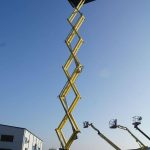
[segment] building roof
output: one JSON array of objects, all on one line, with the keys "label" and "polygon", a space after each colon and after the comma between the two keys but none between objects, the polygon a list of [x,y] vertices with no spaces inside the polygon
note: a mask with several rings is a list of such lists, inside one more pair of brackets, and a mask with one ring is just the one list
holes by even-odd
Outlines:
[{"label": "building roof", "polygon": [[36,137],[43,142],[43,140],[37,136],[32,132],[27,129],[22,127],[18,127],[9,125],[0,124],[0,126],[8,127],[13,128],[24,130],[26,130]]}]

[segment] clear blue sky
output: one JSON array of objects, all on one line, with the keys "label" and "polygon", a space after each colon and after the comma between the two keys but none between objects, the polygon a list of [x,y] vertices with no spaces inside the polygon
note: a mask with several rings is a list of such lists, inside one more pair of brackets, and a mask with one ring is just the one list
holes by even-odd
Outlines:
[{"label": "clear blue sky", "polygon": [[[79,136],[79,139],[72,146],[72,150],[82,150],[87,149],[96,150],[103,149],[108,150],[113,149],[97,136],[93,130],[89,129],[86,130],[82,128],[82,121],[87,120],[92,122],[104,133],[123,149],[139,147],[136,143],[126,132],[118,130],[109,130],[108,125],[109,119],[118,118],[118,122],[123,125],[128,126],[145,144],[149,144],[147,140],[136,131],[131,126],[132,116],[137,115],[143,116],[143,121],[141,128],[145,131],[150,134],[149,124],[150,104],[150,0],[99,0],[86,6],[82,10],[86,17],[86,21],[81,28],[80,32],[85,41],[84,45],[79,52],[79,57],[80,61],[84,66],[84,70],[77,81],[77,84],[82,97],[74,113],[76,119],[82,132]],[[0,103],[0,123],[18,126],[27,128],[41,137],[44,141],[44,150],[46,150],[50,147],[59,147],[59,142],[54,130],[58,125],[64,115],[64,111],[57,97],[65,83],[66,79],[61,67],[69,56],[69,52],[64,43],[66,37],[70,30],[70,26],[65,19],[70,15],[72,9],[66,0],[0,0]]]}]

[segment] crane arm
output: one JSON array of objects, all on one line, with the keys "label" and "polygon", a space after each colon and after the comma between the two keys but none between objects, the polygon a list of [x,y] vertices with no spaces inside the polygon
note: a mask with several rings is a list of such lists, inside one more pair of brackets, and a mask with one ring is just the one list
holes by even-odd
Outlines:
[{"label": "crane arm", "polygon": [[146,147],[133,133],[126,127],[119,125],[118,124],[118,128],[125,130],[135,139],[138,144],[139,144],[140,148],[145,149]]},{"label": "crane arm", "polygon": [[146,138],[150,140],[150,137],[146,134],[139,128],[138,129],[138,125],[137,127],[134,127],[143,134]]},{"label": "crane arm", "polygon": [[89,124],[94,130],[98,132],[98,135],[111,145],[113,148],[114,146],[114,149],[118,150],[122,150],[117,146],[105,136],[91,123],[92,124]]}]

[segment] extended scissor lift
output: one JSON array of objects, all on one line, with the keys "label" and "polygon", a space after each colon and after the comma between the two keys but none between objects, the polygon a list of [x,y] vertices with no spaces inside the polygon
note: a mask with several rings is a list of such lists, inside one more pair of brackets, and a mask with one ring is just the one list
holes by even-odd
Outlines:
[{"label": "extended scissor lift", "polygon": [[[94,1],[95,0],[68,0],[71,5],[74,9],[71,15],[67,20],[69,24],[70,24],[72,28],[71,31],[65,41],[66,44],[70,52],[70,55],[64,66],[62,67],[65,74],[67,78],[67,81],[64,87],[59,95],[59,98],[63,107],[65,112],[65,116],[64,117],[60,123],[57,129],[55,129],[61,145],[61,150],[70,150],[71,144],[72,146],[73,141],[77,139],[77,135],[80,131],[72,114],[72,113],[76,106],[80,98],[80,93],[79,93],[75,84],[75,82],[81,72],[83,67],[80,63],[77,57],[77,54],[80,48],[83,43],[83,39],[82,38],[79,34],[79,32],[78,32],[81,26],[85,19],[85,18],[81,12],[80,11],[80,10],[84,4]],[[66,139],[62,131],[62,130],[65,126],[68,120],[72,128],[72,134],[69,139]],[[69,93],[72,89],[75,95],[75,99],[73,99],[71,104],[72,105],[68,106],[66,98]],[[73,73],[70,73],[69,70],[70,67],[73,62],[75,63],[75,67]],[[75,47],[72,47],[72,42],[75,37],[79,38],[78,39],[77,44],[76,42]],[[78,16],[76,23],[73,23],[76,19]]]}]

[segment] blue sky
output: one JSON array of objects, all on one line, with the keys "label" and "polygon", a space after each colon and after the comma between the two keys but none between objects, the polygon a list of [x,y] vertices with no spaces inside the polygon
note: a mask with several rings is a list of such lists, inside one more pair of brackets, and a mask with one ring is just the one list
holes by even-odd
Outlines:
[{"label": "blue sky", "polygon": [[[81,130],[78,140],[73,143],[72,150],[91,149],[95,150],[102,149],[108,150],[112,149],[108,144],[98,137],[96,133],[90,129],[83,129],[82,124],[83,120],[88,120],[92,122],[104,133],[123,149],[139,147],[136,143],[126,132],[118,130],[109,130],[108,125],[109,119],[118,118],[118,122],[123,125],[128,126],[145,144],[149,144],[147,140],[132,128],[131,122],[134,115],[140,115],[144,118],[141,127],[145,131],[150,134],[149,124],[150,124],[149,116],[150,96],[150,15],[150,0],[97,0],[97,1],[85,6],[82,10],[86,16],[86,20],[81,29],[80,32],[85,41],[78,55],[80,62],[84,65],[84,69],[76,83],[81,94],[82,98],[73,114]],[[69,52],[64,42],[65,39],[70,30],[70,26],[65,19],[70,15],[72,9],[66,0],[57,1],[47,0],[42,1],[38,0],[1,0],[0,3],[0,103],[0,123],[23,127],[27,128],[41,137],[44,141],[44,150],[46,150],[50,147],[59,147],[59,142],[54,130],[58,125],[64,115],[64,111],[57,97],[66,82],[66,78],[61,68],[69,56]]]}]

